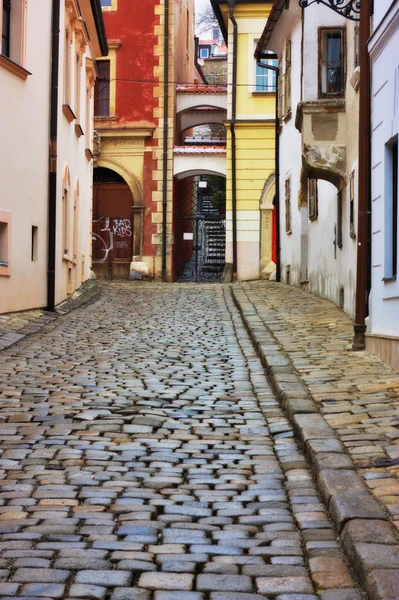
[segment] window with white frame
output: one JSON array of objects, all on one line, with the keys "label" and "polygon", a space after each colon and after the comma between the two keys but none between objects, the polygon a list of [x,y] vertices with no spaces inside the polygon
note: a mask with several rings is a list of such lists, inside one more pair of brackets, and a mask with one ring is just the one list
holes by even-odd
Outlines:
[{"label": "window with white frame", "polygon": [[209,58],[209,48],[200,48],[200,58],[205,58],[203,59]]},{"label": "window with white frame", "polygon": [[[276,90],[277,72],[273,69],[265,68],[259,65],[257,61],[255,61],[255,83],[254,90],[255,92],[274,93]],[[261,64],[278,67],[278,59],[270,59],[262,58],[260,61]],[[274,54],[272,51],[270,54]]]}]

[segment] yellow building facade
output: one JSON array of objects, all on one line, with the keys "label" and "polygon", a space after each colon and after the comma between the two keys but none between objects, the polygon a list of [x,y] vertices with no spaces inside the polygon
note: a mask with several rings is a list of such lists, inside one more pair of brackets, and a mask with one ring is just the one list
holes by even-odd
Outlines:
[{"label": "yellow building facade", "polygon": [[268,278],[275,269],[273,250],[273,215],[275,152],[275,91],[276,75],[270,70],[257,68],[254,52],[273,2],[251,2],[238,0],[232,10],[226,0],[212,0],[212,4],[228,46],[228,105],[226,126],[227,138],[227,192],[226,215],[226,262],[233,264],[233,277],[242,280]]}]

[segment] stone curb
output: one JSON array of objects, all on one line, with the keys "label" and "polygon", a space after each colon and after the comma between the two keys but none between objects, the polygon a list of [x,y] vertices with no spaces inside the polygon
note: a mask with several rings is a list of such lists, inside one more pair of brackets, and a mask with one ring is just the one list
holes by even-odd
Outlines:
[{"label": "stone curb", "polygon": [[399,543],[387,516],[356,471],[355,465],[333,430],[320,413],[307,388],[273,334],[258,314],[256,308],[241,286],[231,286],[232,296],[268,376],[272,387],[304,447],[315,476],[320,493],[327,507],[329,514],[339,533],[342,544],[353,568],[366,592],[368,600],[399,600]]},{"label": "stone curb", "polygon": [[[20,311],[17,313],[10,313],[10,319],[15,318],[28,321],[27,326],[17,330],[11,328],[7,328],[7,321],[1,321],[0,328],[4,332],[0,337],[0,352],[7,349],[32,335],[47,329],[55,327],[60,317],[67,315],[73,310],[77,309],[97,300],[101,294],[101,290],[97,282],[91,280],[84,283],[74,295],[61,303],[56,307],[54,312],[50,312],[43,309],[32,309],[32,311]],[[34,313],[39,312],[38,318],[29,319],[29,313]],[[2,317],[8,317],[5,313]]]}]

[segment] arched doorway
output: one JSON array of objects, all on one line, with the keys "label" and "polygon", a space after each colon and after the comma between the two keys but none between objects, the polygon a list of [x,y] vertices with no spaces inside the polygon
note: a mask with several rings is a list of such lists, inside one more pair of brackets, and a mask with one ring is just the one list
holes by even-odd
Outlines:
[{"label": "arched doorway", "polygon": [[111,169],[100,167],[94,169],[93,190],[92,254],[92,267],[98,279],[129,279],[130,268],[133,252],[133,199],[131,191],[128,185],[120,175]]},{"label": "arched doorway", "polygon": [[226,223],[226,179],[218,175],[198,175],[175,180],[174,193],[174,246],[173,250],[174,264],[174,279],[181,282],[220,282],[222,277],[225,265]]}]

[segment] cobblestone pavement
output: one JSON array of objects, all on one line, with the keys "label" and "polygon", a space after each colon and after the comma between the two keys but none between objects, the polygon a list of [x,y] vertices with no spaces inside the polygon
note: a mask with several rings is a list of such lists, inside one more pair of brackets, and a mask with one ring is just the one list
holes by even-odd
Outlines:
[{"label": "cobblestone pavement", "polygon": [[358,600],[362,597],[346,563],[334,529],[316,489],[308,464],[274,395],[227,286],[107,284],[99,300],[59,319],[57,328],[34,335],[1,353],[0,374],[0,551],[0,596],[7,598],[88,598],[94,600],[276,600]]},{"label": "cobblestone pavement", "polygon": [[399,374],[369,352],[352,352],[353,330],[353,321],[332,303],[292,287],[280,284],[258,282],[243,285],[247,297],[256,308],[261,320],[273,334],[307,387],[321,414],[342,442],[374,496],[385,506],[392,518],[394,524],[399,530]]}]

